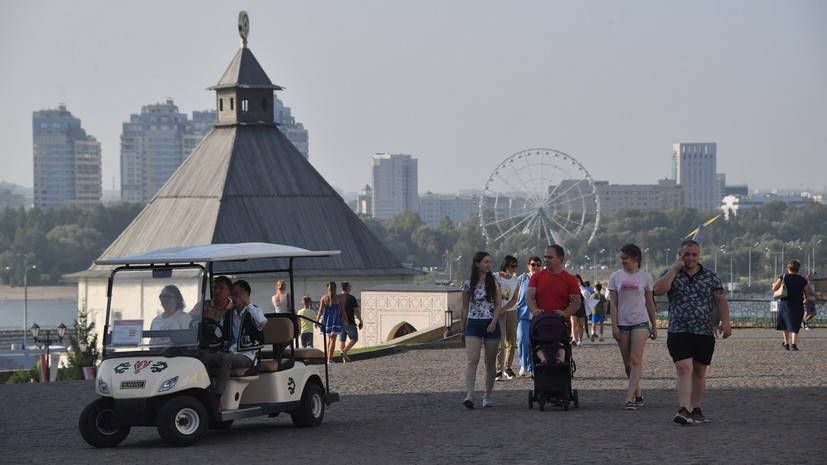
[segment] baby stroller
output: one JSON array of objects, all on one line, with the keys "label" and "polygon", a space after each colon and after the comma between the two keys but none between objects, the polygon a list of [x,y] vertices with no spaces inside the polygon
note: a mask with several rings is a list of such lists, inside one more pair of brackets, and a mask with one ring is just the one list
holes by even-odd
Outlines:
[{"label": "baby stroller", "polygon": [[541,412],[545,409],[547,403],[553,406],[562,406],[564,410],[568,410],[570,402],[574,402],[574,407],[579,408],[578,390],[571,388],[571,380],[576,370],[576,366],[572,358],[567,326],[562,318],[552,313],[542,313],[532,320],[530,328],[530,339],[535,369],[534,374],[534,389],[529,391],[529,409],[533,408],[534,402],[538,402]]}]

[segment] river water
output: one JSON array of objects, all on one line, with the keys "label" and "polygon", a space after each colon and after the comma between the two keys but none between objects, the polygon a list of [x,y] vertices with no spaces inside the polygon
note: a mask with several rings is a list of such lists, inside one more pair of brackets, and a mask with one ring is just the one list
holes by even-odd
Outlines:
[{"label": "river water", "polygon": [[[36,322],[42,329],[56,328],[61,322],[70,328],[77,317],[77,299],[61,299],[57,300],[29,300],[27,311],[29,328]],[[24,300],[0,300],[0,330],[17,330],[22,329],[24,322]]]}]

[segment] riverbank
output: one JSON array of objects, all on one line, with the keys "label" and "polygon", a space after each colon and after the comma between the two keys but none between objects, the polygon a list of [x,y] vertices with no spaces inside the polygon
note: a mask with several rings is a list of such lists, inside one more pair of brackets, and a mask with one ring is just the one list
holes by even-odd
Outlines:
[{"label": "riverbank", "polygon": [[[28,286],[28,300],[48,300],[77,299],[78,293],[77,283],[73,283],[62,286]],[[0,300],[23,300],[26,289],[20,286],[16,286],[0,285]]]}]

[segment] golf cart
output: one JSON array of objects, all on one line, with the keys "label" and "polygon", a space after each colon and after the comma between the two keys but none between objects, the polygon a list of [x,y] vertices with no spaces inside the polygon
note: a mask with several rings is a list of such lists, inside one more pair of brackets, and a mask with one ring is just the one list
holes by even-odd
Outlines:
[{"label": "golf cart", "polygon": [[[289,413],[294,424],[301,427],[319,426],[322,422],[326,405],[339,400],[338,394],[330,391],[325,352],[320,349],[298,349],[299,317],[293,313],[266,313],[259,355],[250,369],[234,369],[223,394],[218,400],[209,373],[199,355],[216,349],[216,338],[220,338],[220,325],[210,323],[201,310],[206,300],[211,298],[210,286],[215,276],[287,275],[293,296],[293,259],[328,257],[340,251],[311,251],[290,246],[262,243],[240,243],[168,248],[127,257],[98,260],[99,265],[116,265],[108,280],[106,319],[103,331],[102,359],[95,382],[95,391],[100,397],[86,406],[79,418],[80,433],[86,442],[95,447],[115,447],[125,439],[133,426],[155,426],[163,440],[174,446],[192,445],[207,428],[228,429],[235,419]],[[170,291],[177,290],[180,325],[174,329],[162,329],[152,323],[159,313],[159,296],[163,300]],[[324,379],[320,376],[319,364],[324,365]]]}]

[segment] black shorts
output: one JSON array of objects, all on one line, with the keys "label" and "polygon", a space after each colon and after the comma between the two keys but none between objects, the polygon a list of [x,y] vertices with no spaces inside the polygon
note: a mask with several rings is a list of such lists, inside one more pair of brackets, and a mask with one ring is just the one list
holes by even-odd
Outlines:
[{"label": "black shorts", "polygon": [[573,316],[577,317],[578,318],[586,318],[586,312],[585,307],[581,306]]},{"label": "black shorts", "polygon": [[679,333],[667,332],[667,347],[673,362],[676,362],[690,358],[697,363],[708,366],[711,362],[715,344],[715,337],[704,335],[688,333]]}]

